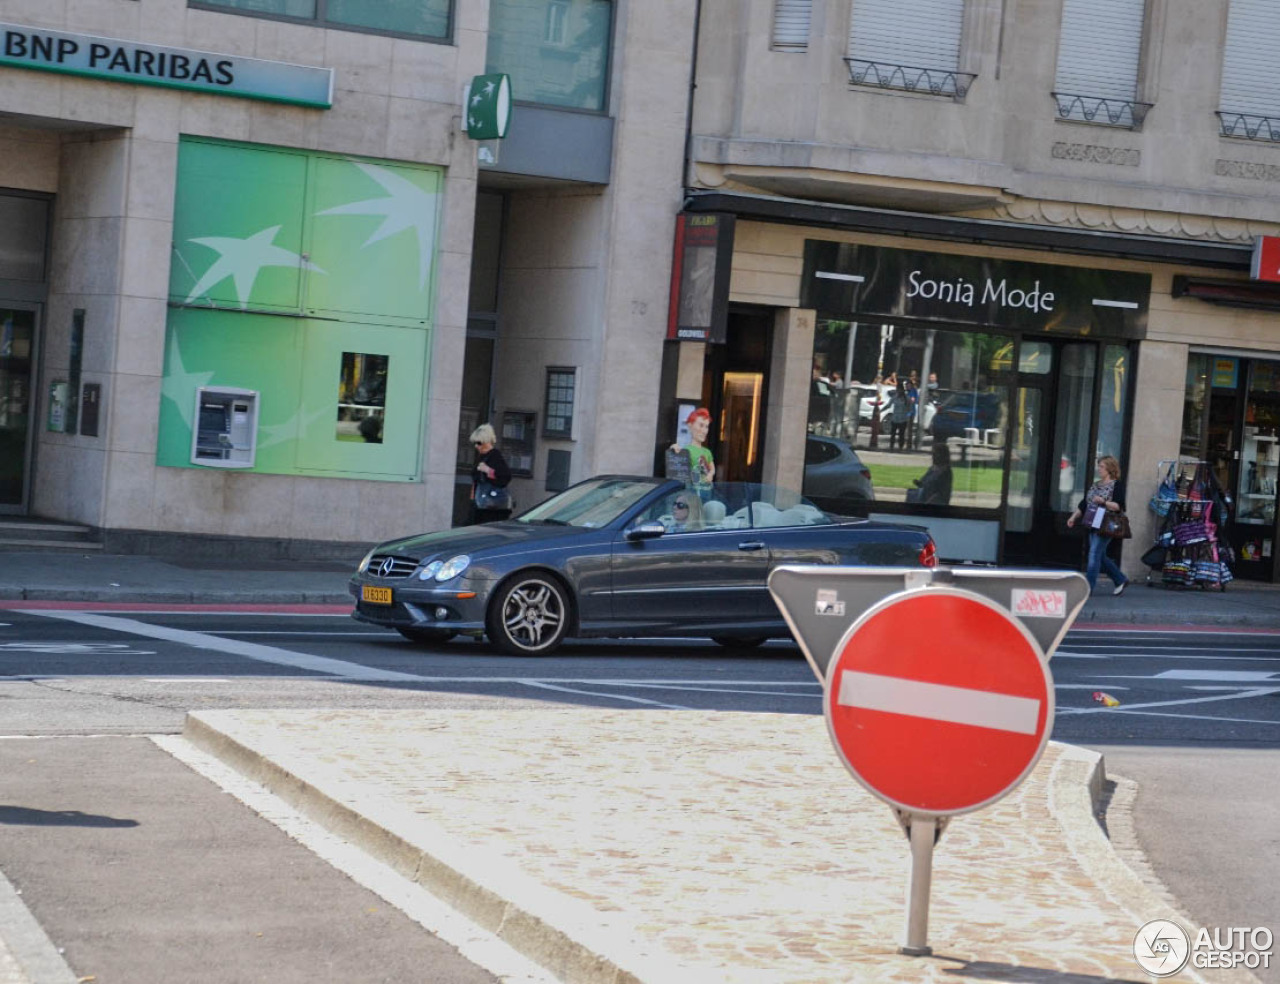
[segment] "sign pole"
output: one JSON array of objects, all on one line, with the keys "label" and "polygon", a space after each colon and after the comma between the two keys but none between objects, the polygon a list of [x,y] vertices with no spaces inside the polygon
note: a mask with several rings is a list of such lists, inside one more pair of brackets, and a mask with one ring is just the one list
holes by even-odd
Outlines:
[{"label": "sign pole", "polygon": [[913,814],[906,818],[909,831],[911,854],[911,869],[908,887],[907,919],[905,944],[898,949],[901,954],[912,956],[932,956],[932,949],[927,944],[928,916],[931,888],[933,854],[937,831],[937,821],[936,817]]}]

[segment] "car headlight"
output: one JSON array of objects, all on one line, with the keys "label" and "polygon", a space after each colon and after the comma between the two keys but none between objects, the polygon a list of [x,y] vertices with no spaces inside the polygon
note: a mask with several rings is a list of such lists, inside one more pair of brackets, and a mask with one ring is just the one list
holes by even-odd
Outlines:
[{"label": "car headlight", "polygon": [[444,562],[434,576],[437,581],[442,582],[449,580],[463,573],[469,566],[471,559],[468,555],[457,555]]},{"label": "car headlight", "polygon": [[376,550],[376,546],[369,550],[360,563],[357,569],[357,573],[361,574],[365,573]]},{"label": "car headlight", "polygon": [[442,561],[436,560],[422,567],[418,574],[418,578],[422,580],[429,580],[435,576],[442,566]]}]

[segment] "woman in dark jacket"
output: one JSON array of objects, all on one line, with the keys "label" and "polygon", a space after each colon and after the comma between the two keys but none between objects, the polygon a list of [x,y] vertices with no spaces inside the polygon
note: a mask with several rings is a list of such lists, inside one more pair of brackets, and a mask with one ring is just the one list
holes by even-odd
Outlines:
[{"label": "woman in dark jacket", "polygon": [[511,516],[510,495],[504,496],[505,502],[502,508],[490,508],[477,500],[477,493],[487,487],[495,487],[505,491],[511,479],[510,469],[501,453],[496,447],[496,433],[490,424],[484,422],[469,435],[476,451],[477,459],[472,472],[472,523],[476,524],[504,520]]},{"label": "woman in dark jacket", "polygon": [[[1092,515],[1092,507],[1113,511],[1123,511],[1125,505],[1124,490],[1119,463],[1116,458],[1108,455],[1097,459],[1097,478],[1067,521],[1068,527],[1072,527],[1086,515]],[[1129,581],[1106,553],[1111,540],[1091,527],[1088,531],[1089,545],[1086,575],[1091,591],[1095,588],[1100,571],[1105,572],[1115,585],[1113,595],[1122,595]]]}]

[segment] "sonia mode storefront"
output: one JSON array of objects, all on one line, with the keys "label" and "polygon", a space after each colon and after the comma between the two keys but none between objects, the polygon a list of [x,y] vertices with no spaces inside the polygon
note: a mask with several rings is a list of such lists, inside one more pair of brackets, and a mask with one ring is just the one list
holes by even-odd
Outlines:
[{"label": "sonia mode storefront", "polygon": [[[1249,250],[1236,245],[1056,229],[711,193],[688,200],[688,214],[730,216],[732,230],[720,339],[713,314],[705,337],[673,336],[668,346],[658,443],[671,440],[683,411],[702,401],[712,412],[711,441],[718,468],[741,472],[749,448],[761,481],[796,488],[831,510],[926,524],[946,560],[1079,567],[1084,540],[1065,524],[1093,477],[1096,457],[1114,454],[1125,473],[1137,544],[1154,535],[1154,520],[1143,506],[1158,482],[1157,462],[1179,455],[1184,395],[1215,342],[1242,355],[1277,315],[1228,309],[1173,290],[1175,278],[1219,277],[1242,283]],[[1239,400],[1213,418],[1235,412],[1235,451],[1249,438],[1261,448],[1274,428],[1247,418],[1250,380],[1266,381],[1247,359],[1234,377]],[[751,413],[734,413],[734,379],[746,376],[756,400],[738,399]],[[1134,574],[1143,571],[1131,546],[1124,561]],[[688,272],[673,294],[682,312]],[[899,382],[910,410],[896,410]],[[1277,352],[1255,351],[1255,362]]]},{"label": "sonia mode storefront", "polygon": [[[816,312],[807,424],[805,488],[843,511],[890,517],[907,516],[930,527],[946,559],[1027,564],[1075,564],[1080,541],[1067,535],[1065,522],[1093,476],[1093,459],[1106,453],[1127,460],[1129,411],[1136,346],[1145,331],[1151,277],[1143,274],[806,239],[800,305]],[[824,478],[822,456],[847,445],[870,476],[871,491]]]}]

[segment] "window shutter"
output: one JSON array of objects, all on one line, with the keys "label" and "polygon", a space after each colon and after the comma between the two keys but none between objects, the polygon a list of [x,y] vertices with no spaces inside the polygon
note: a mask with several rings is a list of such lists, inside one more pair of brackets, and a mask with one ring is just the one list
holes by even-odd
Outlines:
[{"label": "window shutter", "polygon": [[866,0],[853,0],[850,19],[849,58],[880,63],[954,72],[958,69],[964,6],[963,0]]},{"label": "window shutter", "polygon": [[1145,0],[1065,0],[1059,46],[1055,90],[1062,93],[1124,101],[1135,100],[1144,20]]},{"label": "window shutter", "polygon": [[810,31],[812,0],[775,0],[772,47],[779,50],[802,51],[807,49]]},{"label": "window shutter", "polygon": [[1274,0],[1231,0],[1224,53],[1219,108],[1225,113],[1240,113],[1266,117],[1280,117],[1280,21]]}]

